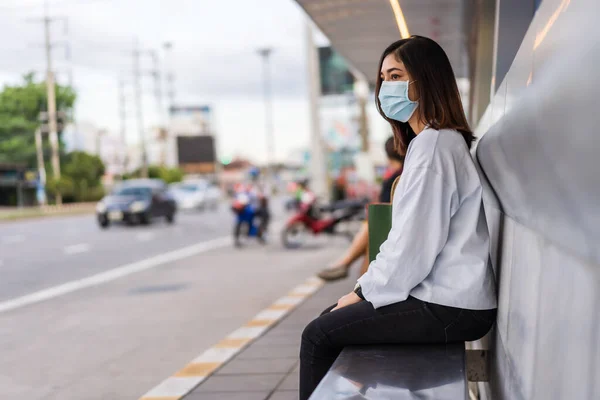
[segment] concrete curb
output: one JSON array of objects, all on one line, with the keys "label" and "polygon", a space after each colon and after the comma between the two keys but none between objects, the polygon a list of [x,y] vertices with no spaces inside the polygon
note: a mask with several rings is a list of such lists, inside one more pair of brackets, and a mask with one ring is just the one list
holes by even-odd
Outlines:
[{"label": "concrete curb", "polygon": [[302,284],[296,287],[285,296],[279,299],[269,307],[259,313],[245,325],[230,334],[218,343],[201,354],[172,376],[168,378],[145,394],[138,400],[180,400],[215,372],[280,321],[325,285],[319,277],[311,277]]}]

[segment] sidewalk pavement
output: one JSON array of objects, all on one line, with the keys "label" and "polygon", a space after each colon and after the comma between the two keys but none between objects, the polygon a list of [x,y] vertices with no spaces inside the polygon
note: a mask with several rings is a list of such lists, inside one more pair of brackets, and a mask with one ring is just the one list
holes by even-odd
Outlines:
[{"label": "sidewalk pavement", "polygon": [[71,203],[58,206],[58,205],[35,206],[19,208],[17,207],[0,207],[0,222],[10,221],[43,217],[73,215],[94,213],[96,205],[96,202],[87,202],[85,203]]},{"label": "sidewalk pavement", "polygon": [[224,365],[211,376],[186,396],[184,400],[298,400],[298,382],[299,354],[301,334],[306,325],[327,307],[333,304],[343,295],[347,293],[352,289],[354,282],[352,277],[332,284],[327,284],[275,326],[250,345],[237,356]]}]

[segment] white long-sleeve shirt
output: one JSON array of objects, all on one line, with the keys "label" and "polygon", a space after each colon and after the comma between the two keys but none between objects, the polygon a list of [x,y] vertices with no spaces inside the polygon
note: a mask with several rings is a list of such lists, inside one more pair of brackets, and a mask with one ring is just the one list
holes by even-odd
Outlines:
[{"label": "white long-sleeve shirt", "polygon": [[495,280],[489,257],[489,236],[482,204],[482,185],[464,139],[458,132],[451,130],[436,130],[427,128],[411,141],[406,156],[403,173],[394,194],[392,214],[392,226],[387,239],[382,245],[379,253],[365,274],[359,280],[364,297],[377,308],[406,300],[409,295],[427,302],[459,308],[479,310],[496,308]]}]

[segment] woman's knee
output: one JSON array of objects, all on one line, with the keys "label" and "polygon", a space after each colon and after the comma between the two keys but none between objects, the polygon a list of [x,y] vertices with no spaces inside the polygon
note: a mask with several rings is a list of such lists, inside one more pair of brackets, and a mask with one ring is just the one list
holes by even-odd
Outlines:
[{"label": "woman's knee", "polygon": [[308,342],[314,345],[319,345],[324,334],[321,329],[318,322],[318,318],[313,320],[308,324],[307,324],[302,333],[302,343]]},{"label": "woman's knee", "polygon": [[335,304],[325,309],[320,315],[321,316],[325,315],[332,311],[337,305],[338,304]]}]

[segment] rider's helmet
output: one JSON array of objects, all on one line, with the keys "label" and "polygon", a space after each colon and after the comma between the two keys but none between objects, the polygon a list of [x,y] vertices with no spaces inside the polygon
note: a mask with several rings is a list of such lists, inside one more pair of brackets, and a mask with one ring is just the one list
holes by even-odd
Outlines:
[{"label": "rider's helmet", "polygon": [[298,180],[297,184],[303,189],[307,189],[310,181],[309,180],[308,178],[302,178]]}]

